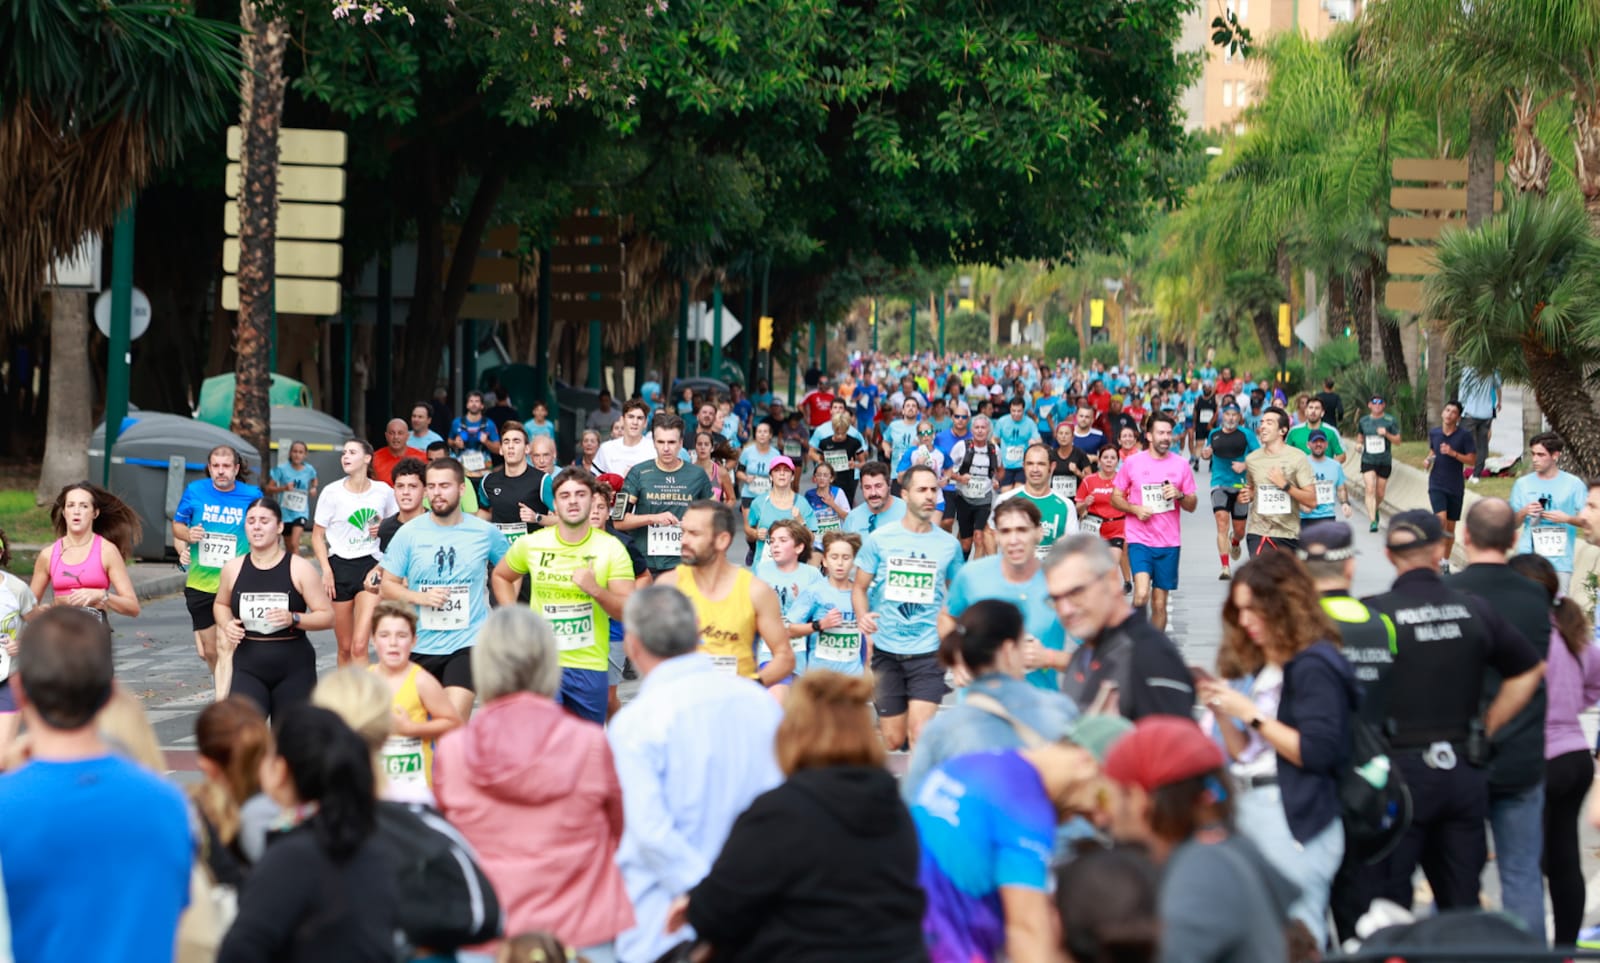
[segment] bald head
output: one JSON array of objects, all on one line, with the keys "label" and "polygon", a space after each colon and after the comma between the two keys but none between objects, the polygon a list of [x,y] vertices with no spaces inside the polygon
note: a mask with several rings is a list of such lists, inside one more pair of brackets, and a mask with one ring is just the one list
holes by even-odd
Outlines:
[{"label": "bald head", "polygon": [[406,446],[409,434],[409,426],[403,419],[395,418],[386,423],[385,436],[387,445],[395,455],[400,454]]},{"label": "bald head", "polygon": [[1508,555],[1515,543],[1517,527],[1514,509],[1506,500],[1492,497],[1478,499],[1468,511],[1465,518],[1466,542],[1473,550]]}]

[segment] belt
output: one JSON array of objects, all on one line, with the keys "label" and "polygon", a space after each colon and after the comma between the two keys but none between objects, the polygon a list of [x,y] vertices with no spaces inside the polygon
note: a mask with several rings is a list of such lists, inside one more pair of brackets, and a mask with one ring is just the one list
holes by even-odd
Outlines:
[{"label": "belt", "polygon": [[1277,786],[1279,782],[1277,774],[1266,774],[1262,775],[1236,777],[1236,782],[1244,789],[1253,789]]},{"label": "belt", "polygon": [[882,657],[900,662],[905,662],[937,655],[937,652],[917,653],[904,654],[887,652],[880,649],[874,648],[873,653],[874,657]]}]

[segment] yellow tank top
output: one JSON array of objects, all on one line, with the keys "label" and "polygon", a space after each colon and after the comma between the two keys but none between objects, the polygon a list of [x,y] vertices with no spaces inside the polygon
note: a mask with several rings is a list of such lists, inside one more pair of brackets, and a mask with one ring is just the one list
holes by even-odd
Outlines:
[{"label": "yellow tank top", "polygon": [[699,620],[701,635],[700,650],[711,657],[719,670],[755,680],[757,673],[754,650],[756,634],[756,615],[751,599],[751,573],[743,568],[737,569],[735,581],[726,598],[719,601],[708,600],[698,588],[692,566],[680,566],[677,570],[677,586],[694,604]]},{"label": "yellow tank top", "polygon": [[[385,773],[391,783],[420,783],[432,788],[432,742],[421,738],[391,735],[379,752]],[[392,705],[401,710],[412,722],[425,722],[431,719],[420,698],[416,683],[417,676],[422,670],[419,665],[411,664],[400,688],[393,693]],[[381,672],[381,666],[373,664],[368,667],[371,672]]]}]

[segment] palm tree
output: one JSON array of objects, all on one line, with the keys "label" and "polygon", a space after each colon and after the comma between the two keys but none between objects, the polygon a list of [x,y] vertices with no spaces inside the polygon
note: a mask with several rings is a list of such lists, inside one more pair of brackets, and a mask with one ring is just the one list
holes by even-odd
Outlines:
[{"label": "palm tree", "polygon": [[1428,309],[1436,316],[1450,319],[1448,332],[1462,364],[1501,371],[1506,378],[1528,382],[1554,430],[1565,438],[1571,470],[1585,476],[1600,472],[1600,421],[1581,374],[1600,362],[1600,240],[1591,233],[1584,206],[1573,196],[1560,193],[1547,198],[1533,194],[1508,197],[1503,213],[1476,228],[1446,234],[1440,241],[1437,259],[1441,270],[1425,284]]},{"label": "palm tree", "polygon": [[[10,325],[23,325],[31,316],[51,260],[71,250],[84,234],[107,227],[158,169],[206,133],[216,131],[236,87],[240,63],[234,45],[239,30],[233,25],[194,16],[184,4],[171,2],[94,2],[90,0],[11,0],[0,25],[0,161],[0,275],[0,313]],[[45,455],[39,498],[53,497],[59,487],[86,474],[93,401],[66,396],[73,386],[93,385],[85,353],[52,350],[50,381],[59,393],[47,410]],[[88,335],[83,294],[65,293],[54,299],[52,345],[84,345]]]}]

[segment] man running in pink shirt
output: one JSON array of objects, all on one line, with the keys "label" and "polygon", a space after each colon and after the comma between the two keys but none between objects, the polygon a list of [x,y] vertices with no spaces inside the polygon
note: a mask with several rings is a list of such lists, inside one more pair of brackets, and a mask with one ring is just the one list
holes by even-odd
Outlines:
[{"label": "man running in pink shirt", "polygon": [[1127,555],[1134,580],[1133,605],[1140,608],[1150,601],[1149,620],[1157,629],[1166,630],[1169,593],[1178,586],[1181,533],[1181,521],[1177,509],[1193,513],[1197,504],[1196,483],[1188,460],[1170,452],[1175,426],[1174,418],[1163,411],[1150,416],[1147,433],[1149,448],[1126,457],[1113,482],[1112,506],[1128,514],[1125,529]]}]

